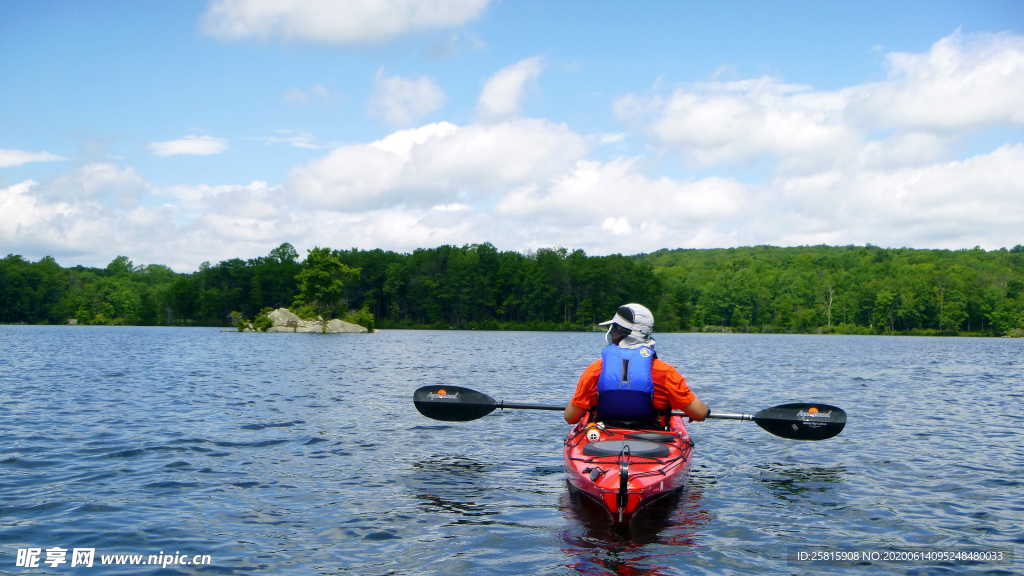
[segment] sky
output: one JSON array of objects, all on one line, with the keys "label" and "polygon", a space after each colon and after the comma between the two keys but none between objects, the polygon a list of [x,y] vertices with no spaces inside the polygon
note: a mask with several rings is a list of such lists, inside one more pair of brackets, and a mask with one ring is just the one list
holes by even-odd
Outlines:
[{"label": "sky", "polygon": [[581,249],[590,254],[634,254],[668,248],[871,244],[884,247],[996,249],[1024,244],[1024,4],[1015,0],[947,2],[565,2],[470,0],[216,0],[167,2],[15,1],[0,3],[0,255],[54,256],[61,265],[104,266],[118,255],[188,273],[206,262],[263,256],[282,243],[291,242],[302,254],[314,247],[400,250],[489,242],[501,250]]}]

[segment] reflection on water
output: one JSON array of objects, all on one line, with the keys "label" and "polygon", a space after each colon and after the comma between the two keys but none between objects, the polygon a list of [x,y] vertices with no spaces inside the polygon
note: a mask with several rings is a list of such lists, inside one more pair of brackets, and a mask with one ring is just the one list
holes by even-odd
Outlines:
[{"label": "reflection on water", "polygon": [[830,492],[845,481],[846,467],[842,465],[830,466],[819,466],[772,464],[759,464],[754,467],[759,470],[759,479],[767,485],[772,495],[784,501],[792,501],[801,496],[806,496],[810,493],[817,493],[821,494]]},{"label": "reflection on water", "polygon": [[686,489],[670,494],[651,504],[627,526],[615,526],[609,520],[608,513],[590,498],[566,487],[566,491],[560,500],[560,506],[570,527],[562,532],[563,551],[574,559],[570,566],[580,574],[653,575],[673,573],[681,558],[693,553],[693,547],[699,544],[701,528],[710,522],[710,513],[701,504],[703,488],[699,482],[692,482]]},{"label": "reflection on water", "polygon": [[488,509],[485,497],[488,486],[488,467],[486,463],[464,456],[445,456],[411,463],[412,472],[406,482],[424,512],[434,515],[454,516],[453,522],[462,522],[466,518],[476,518],[496,515],[497,511]]}]

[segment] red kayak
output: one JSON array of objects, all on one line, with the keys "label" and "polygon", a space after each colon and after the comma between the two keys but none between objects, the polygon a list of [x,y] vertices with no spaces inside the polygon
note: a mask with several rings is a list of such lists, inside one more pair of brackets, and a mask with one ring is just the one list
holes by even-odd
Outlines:
[{"label": "red kayak", "polygon": [[669,430],[617,428],[599,423],[590,423],[586,417],[576,424],[565,440],[564,455],[567,478],[571,488],[591,498],[607,511],[614,523],[626,524],[646,506],[685,487],[691,460],[693,445],[681,416],[671,416]]}]

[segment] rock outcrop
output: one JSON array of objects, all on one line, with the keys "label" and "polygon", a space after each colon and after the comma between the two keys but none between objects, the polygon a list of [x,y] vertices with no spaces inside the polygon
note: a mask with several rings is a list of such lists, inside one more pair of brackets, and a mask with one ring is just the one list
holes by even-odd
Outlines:
[{"label": "rock outcrop", "polygon": [[267,314],[273,324],[266,332],[301,332],[324,333],[367,333],[368,329],[360,325],[343,321],[338,319],[333,319],[325,322],[319,317],[315,320],[305,320],[296,315],[285,308],[279,308]]}]

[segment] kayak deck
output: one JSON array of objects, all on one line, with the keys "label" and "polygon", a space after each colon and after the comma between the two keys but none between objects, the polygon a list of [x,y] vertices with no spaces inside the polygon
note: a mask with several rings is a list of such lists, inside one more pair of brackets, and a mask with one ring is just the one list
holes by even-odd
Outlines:
[{"label": "kayak deck", "polygon": [[591,423],[585,418],[575,425],[565,440],[565,468],[569,484],[572,488],[596,501],[611,517],[612,522],[623,524],[628,522],[642,509],[664,496],[672,494],[686,485],[693,446],[681,416],[672,416],[668,430],[637,429],[606,426],[602,423]]}]

